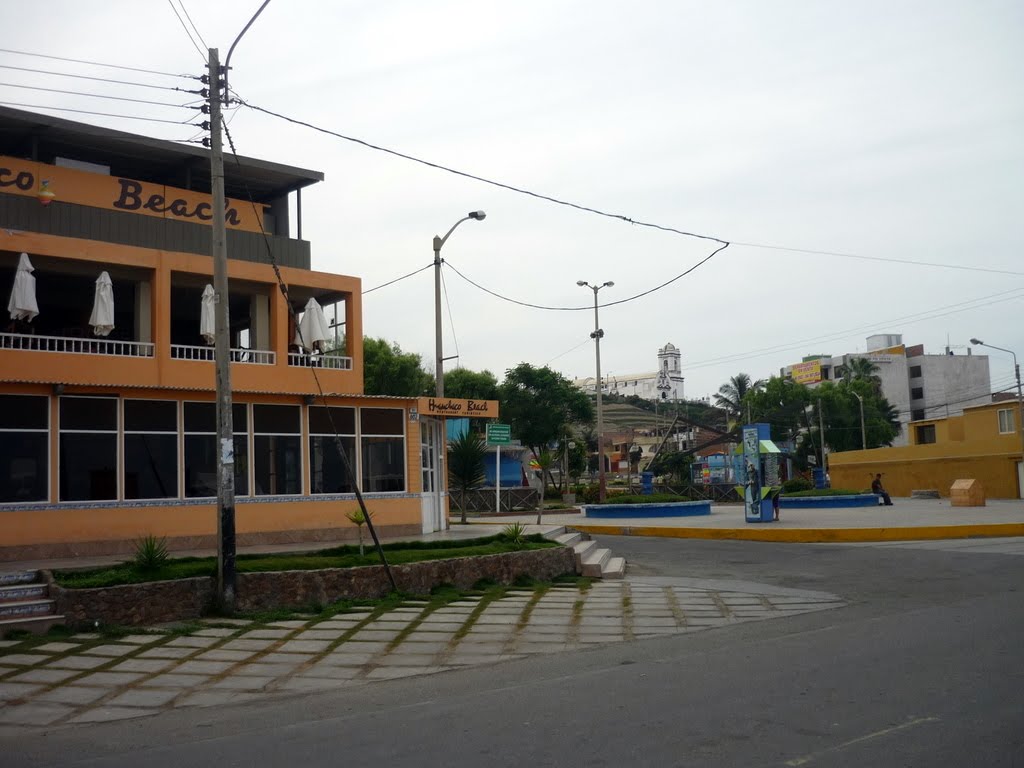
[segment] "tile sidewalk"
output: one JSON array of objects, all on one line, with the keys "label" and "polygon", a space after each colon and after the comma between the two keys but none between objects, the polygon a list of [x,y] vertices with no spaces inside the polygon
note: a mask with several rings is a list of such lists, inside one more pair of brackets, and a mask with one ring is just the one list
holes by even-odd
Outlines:
[{"label": "tile sidewalk", "polygon": [[325,619],[306,617],[260,625],[211,619],[189,635],[145,632],[112,640],[84,633],[63,641],[32,645],[32,640],[0,644],[0,732],[5,728],[39,728],[151,716],[175,708],[216,706],[294,692],[330,690],[519,659],[529,655],[576,651],[597,645],[694,632],[737,623],[777,618],[842,606],[836,595],[747,583],[653,577],[629,577],[621,581],[508,591],[502,596],[467,597],[440,607],[414,600],[392,609],[357,609]]}]

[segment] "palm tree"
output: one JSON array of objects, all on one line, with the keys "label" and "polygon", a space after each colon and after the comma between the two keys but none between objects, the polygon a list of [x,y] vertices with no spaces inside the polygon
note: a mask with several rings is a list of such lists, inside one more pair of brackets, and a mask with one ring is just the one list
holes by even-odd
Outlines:
[{"label": "palm tree", "polygon": [[460,492],[461,524],[466,525],[466,492],[474,487],[483,483],[485,478],[484,463],[486,448],[484,442],[477,433],[467,431],[449,443],[448,468],[449,487]]},{"label": "palm tree", "polygon": [[877,391],[880,386],[879,366],[867,358],[861,357],[855,357],[850,359],[849,363],[845,366],[842,377],[844,381],[859,380],[870,382]]},{"label": "palm tree", "polygon": [[721,386],[715,397],[715,404],[732,415],[739,416],[742,412],[743,401],[749,393],[761,390],[765,385],[764,380],[752,381],[749,375],[744,372],[730,378],[729,382]]}]

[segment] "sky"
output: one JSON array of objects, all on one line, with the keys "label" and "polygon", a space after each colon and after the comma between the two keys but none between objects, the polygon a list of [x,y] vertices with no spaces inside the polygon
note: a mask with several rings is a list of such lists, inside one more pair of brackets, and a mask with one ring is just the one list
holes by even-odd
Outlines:
[{"label": "sky", "polygon": [[[730,247],[658,291],[600,309],[602,373],[616,377],[655,370],[657,350],[670,341],[680,349],[687,398],[706,397],[739,371],[764,379],[808,354],[860,352],[872,333],[897,333],[931,352],[965,354],[971,336],[1024,354],[1024,218],[1024,55],[1024,5],[1014,0],[840,2],[831,0],[722,2],[568,0],[381,2],[273,0],[238,45],[232,59],[231,86],[247,102],[362,140],[521,189],[643,222],[729,241]],[[593,293],[576,282],[616,283],[598,294],[602,304],[630,299],[677,277],[709,255],[720,243],[605,217],[437,170],[241,107],[229,112],[230,131],[241,154],[324,172],[326,180],[303,193],[303,237],[311,241],[313,269],[359,276],[367,290],[432,263],[432,240],[471,210],[486,210],[485,221],[464,221],[445,244],[444,354],[460,356],[445,365],[502,373],[521,362],[549,366],[572,378],[595,374]],[[0,57],[0,101],[178,120],[190,117],[181,109],[95,98],[95,94],[181,103],[188,97],[166,91],[12,70],[13,66],[167,85],[185,80],[14,55],[15,50],[177,73],[202,74],[206,62],[187,35],[180,1],[90,2],[0,3],[0,28],[7,30]],[[434,356],[433,272],[429,269],[364,297],[364,332],[420,354],[429,368]],[[226,52],[260,2],[181,0],[206,46]],[[174,141],[196,136],[197,127],[66,112],[49,113]],[[996,389],[1013,383],[1010,356],[992,351],[991,376]],[[572,311],[534,309],[496,298],[453,272],[509,299]],[[92,97],[36,90],[43,87],[90,92]]]}]

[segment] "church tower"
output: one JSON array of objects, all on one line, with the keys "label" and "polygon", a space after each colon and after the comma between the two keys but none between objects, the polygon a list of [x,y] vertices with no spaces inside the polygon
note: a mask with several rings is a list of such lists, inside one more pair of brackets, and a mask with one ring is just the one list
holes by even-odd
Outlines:
[{"label": "church tower", "polygon": [[658,367],[657,380],[658,398],[677,400],[684,399],[683,388],[684,378],[681,371],[681,353],[672,343],[668,343],[658,351]]}]

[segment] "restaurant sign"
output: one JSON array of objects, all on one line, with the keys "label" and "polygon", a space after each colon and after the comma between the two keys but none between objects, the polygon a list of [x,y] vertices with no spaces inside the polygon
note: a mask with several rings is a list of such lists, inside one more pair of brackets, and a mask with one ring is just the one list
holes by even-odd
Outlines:
[{"label": "restaurant sign", "polygon": [[421,397],[418,401],[418,410],[422,416],[433,416],[483,418],[497,418],[499,413],[499,402],[495,400],[462,399],[441,397]]}]

